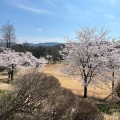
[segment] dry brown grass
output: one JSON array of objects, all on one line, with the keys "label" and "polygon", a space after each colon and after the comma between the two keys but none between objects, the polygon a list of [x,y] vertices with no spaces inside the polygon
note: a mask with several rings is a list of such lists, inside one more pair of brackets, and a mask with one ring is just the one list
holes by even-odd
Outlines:
[{"label": "dry brown grass", "polygon": [[[8,79],[8,76],[6,71],[5,71],[1,73],[0,76],[0,90],[9,90],[7,91],[12,90],[13,90],[13,86],[12,85],[5,82],[3,82],[7,80],[5,79]],[[27,74],[29,71],[30,73],[30,70],[22,68],[18,68],[17,73],[18,74],[15,74],[14,78],[15,76],[15,78],[22,75]],[[2,75],[3,74],[5,75]]]},{"label": "dry brown grass", "polygon": [[114,115],[104,115],[104,119],[107,120],[120,120],[120,113],[118,112],[114,113],[112,114]]},{"label": "dry brown grass", "polygon": [[[61,72],[60,73],[60,68],[66,65],[60,64],[49,64],[47,65],[46,65],[43,71],[44,72],[48,74],[52,75],[59,79],[60,82],[63,88],[64,87],[70,89],[75,93],[78,94],[83,95],[83,86],[80,81],[79,81],[72,77],[69,77],[65,74]],[[109,89],[101,83],[101,87],[105,88],[103,89],[102,89],[92,86],[88,86],[88,96],[93,96],[103,98],[110,94],[111,92],[111,90]],[[19,74],[17,75],[22,75],[27,73],[31,71],[30,70],[24,69],[19,68],[17,73]],[[11,89],[11,85],[4,83],[0,83],[0,89]],[[0,79],[4,79],[8,77],[6,76],[0,76]]]},{"label": "dry brown grass", "polygon": [[[66,76],[66,74],[60,72],[60,68],[65,65],[57,64],[48,64],[50,65],[46,65],[45,69],[42,71],[48,74],[50,74],[54,76],[59,79],[60,82],[62,87],[64,87],[70,89],[75,93],[81,95],[83,95],[83,86],[80,81],[76,80],[75,78]],[[94,96],[100,98],[104,98],[110,94],[111,92],[111,90],[101,83],[101,87],[105,88],[103,89],[92,86],[88,86],[88,96]]]},{"label": "dry brown grass", "polygon": [[[12,90],[12,85],[5,83],[0,82],[0,90]],[[0,81],[2,79],[6,79],[8,77],[6,76],[0,76]]]},{"label": "dry brown grass", "polygon": [[[64,87],[70,89],[75,93],[81,95],[83,95],[83,86],[80,81],[79,81],[72,77],[69,77],[65,74],[60,71],[60,69],[62,66],[66,66],[62,64],[49,64],[47,65],[46,65],[43,71],[44,72],[50,75],[52,75],[59,79],[60,82],[62,87]],[[110,89],[109,89],[101,83],[101,86],[105,89],[101,89],[93,86],[88,86],[88,96],[93,96],[101,98],[105,98],[106,96],[110,94],[111,90],[110,92]],[[4,83],[0,83],[0,89],[8,89],[6,90],[12,89],[12,86],[9,84]],[[28,73],[29,71],[25,69],[18,69],[18,75],[22,75]],[[0,76],[0,80],[1,79],[7,78],[7,76]]]},{"label": "dry brown grass", "polygon": [[12,85],[5,83],[0,83],[0,90],[12,90]]}]

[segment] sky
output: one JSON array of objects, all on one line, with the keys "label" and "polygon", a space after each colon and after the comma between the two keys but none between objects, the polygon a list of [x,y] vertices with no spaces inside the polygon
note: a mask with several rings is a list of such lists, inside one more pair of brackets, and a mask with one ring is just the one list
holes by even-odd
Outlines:
[{"label": "sky", "polygon": [[18,43],[22,43],[26,42],[33,43],[55,42],[63,43],[66,42],[66,38],[73,39],[77,38],[76,37],[76,31],[79,31],[81,27],[90,26],[102,26],[106,27],[110,31],[109,35],[114,38],[116,38],[120,37],[120,0],[0,0],[0,27],[7,23],[8,19],[12,25],[13,24],[16,30],[15,32],[17,41]]}]

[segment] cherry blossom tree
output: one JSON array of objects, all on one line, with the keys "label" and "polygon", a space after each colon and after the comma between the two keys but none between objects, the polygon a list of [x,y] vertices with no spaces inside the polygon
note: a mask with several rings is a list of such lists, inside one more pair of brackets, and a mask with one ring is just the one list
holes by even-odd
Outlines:
[{"label": "cherry blossom tree", "polygon": [[107,50],[106,58],[107,58],[105,69],[103,70],[107,71],[105,73],[107,74],[104,74],[106,78],[112,82],[112,95],[114,93],[114,89],[115,81],[118,79],[116,75],[115,77],[115,72],[116,72],[120,71],[120,51],[119,46],[120,44],[118,40],[114,41],[112,41],[108,43]]},{"label": "cherry blossom tree", "polygon": [[[106,36],[108,35],[108,30],[104,28],[100,28],[100,29],[95,27],[91,28],[89,27],[85,27],[81,29],[81,30],[77,32],[77,35],[76,40],[71,40],[67,39],[67,42],[65,47],[61,52],[64,57],[66,62],[69,65],[65,68],[65,72],[69,74],[70,75],[77,75],[81,76],[84,88],[84,98],[88,97],[87,96],[87,88],[91,81],[96,85],[98,85],[98,81],[100,80],[100,76],[104,73],[103,70],[103,66],[105,66],[106,60],[107,42],[110,39]],[[105,82],[104,80],[103,82]]]},{"label": "cherry blossom tree", "polygon": [[31,68],[35,70],[37,68],[43,68],[46,62],[44,58],[42,58],[38,59],[33,56],[32,53],[28,52],[25,53],[21,52],[16,52],[13,50],[12,50],[5,48],[0,48],[3,50],[0,54],[0,66],[3,66],[7,68],[8,70],[8,74],[10,78],[10,74],[12,75],[11,78],[12,80],[13,78],[13,68],[14,66],[27,68]]}]

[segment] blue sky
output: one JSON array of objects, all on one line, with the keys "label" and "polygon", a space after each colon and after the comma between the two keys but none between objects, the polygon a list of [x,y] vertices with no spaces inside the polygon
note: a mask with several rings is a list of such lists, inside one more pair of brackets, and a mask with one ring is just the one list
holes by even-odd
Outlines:
[{"label": "blue sky", "polygon": [[67,37],[71,39],[75,39],[76,35],[75,31],[78,31],[81,27],[88,26],[103,26],[107,27],[110,31],[110,36],[115,38],[120,36],[120,0],[0,0],[0,27],[5,24],[9,20],[15,26],[16,30],[16,34],[17,42],[20,43],[25,42],[25,41],[33,43],[48,42],[61,42],[59,43],[65,42],[65,38]]}]

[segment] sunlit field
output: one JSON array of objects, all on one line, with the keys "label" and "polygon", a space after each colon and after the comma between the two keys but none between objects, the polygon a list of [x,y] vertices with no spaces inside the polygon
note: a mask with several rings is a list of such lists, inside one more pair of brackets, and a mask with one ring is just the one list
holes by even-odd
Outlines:
[{"label": "sunlit field", "polygon": [[7,83],[6,80],[8,77],[7,75],[1,75],[0,73],[0,90],[12,90],[12,85]]},{"label": "sunlit field", "polygon": [[[61,72],[61,68],[66,66],[63,64],[47,64],[43,70],[41,71],[50,75],[51,75],[55,76],[57,79],[58,77],[58,79],[61,84],[61,86],[72,90],[75,94],[83,95],[83,86],[81,81],[79,79],[81,78],[76,78],[67,76],[66,74]],[[88,96],[94,97],[103,98],[107,97],[111,92],[111,90],[109,86],[106,86],[102,84],[104,83],[100,83],[101,88],[97,87],[93,85],[88,86]],[[7,79],[8,76],[7,75],[4,75],[0,76],[1,83],[0,84],[0,89],[8,89],[8,90],[12,88],[12,86],[11,85],[1,81],[3,80],[1,79],[5,80],[3,79]],[[25,74],[29,72],[29,70],[22,69],[18,69],[18,73],[16,74],[20,75]]]},{"label": "sunlit field", "polygon": [[[65,65],[59,64],[49,64],[51,65],[46,65],[45,69],[42,71],[48,74],[55,75],[53,76],[57,77],[63,87],[70,89],[75,93],[81,95],[83,95],[83,86],[80,80],[79,79],[79,78],[68,77],[66,74],[61,72],[61,67],[65,67]],[[111,90],[109,86],[106,86],[102,84],[104,83],[100,83],[101,88],[99,88],[93,85],[88,86],[88,96],[92,96],[100,98],[104,98],[108,96],[111,92]]]}]

